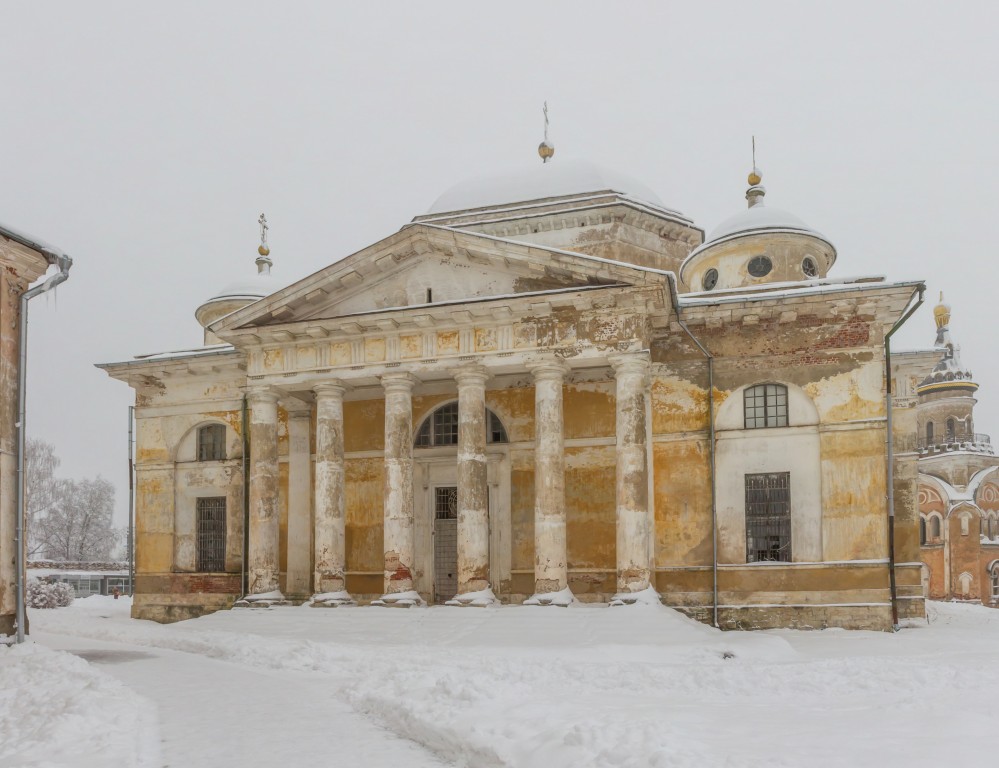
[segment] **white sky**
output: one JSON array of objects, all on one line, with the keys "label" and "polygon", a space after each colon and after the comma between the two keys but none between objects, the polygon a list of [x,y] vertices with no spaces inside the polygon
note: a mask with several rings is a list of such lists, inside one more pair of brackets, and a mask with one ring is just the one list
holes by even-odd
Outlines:
[{"label": "white sky", "polygon": [[193,309],[228,281],[253,274],[259,212],[267,212],[275,273],[292,281],[392,233],[460,179],[537,163],[542,101],[549,100],[556,157],[582,157],[637,177],[707,230],[743,207],[752,133],[770,204],[791,210],[834,241],[840,256],[831,276],[875,274],[927,280],[930,301],[898,336],[897,348],[930,345],[934,336],[931,308],[941,288],[954,308],[953,331],[981,387],[976,429],[999,434],[999,358],[994,353],[991,223],[999,196],[998,7],[989,3],[862,2],[814,3],[352,3],[174,2],[167,4],[43,2],[5,4],[0,60],[0,221],[58,245],[76,259],[70,278],[53,299],[38,298],[31,307],[28,433],[55,443],[65,476],[105,475],[116,483],[121,521],[127,496],[126,420],[132,392],[91,365],[201,343]]}]

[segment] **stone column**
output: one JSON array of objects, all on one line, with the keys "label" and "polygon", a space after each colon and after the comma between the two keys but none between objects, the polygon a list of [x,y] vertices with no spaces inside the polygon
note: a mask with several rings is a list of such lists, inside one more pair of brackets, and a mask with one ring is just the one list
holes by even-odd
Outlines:
[{"label": "stone column", "polygon": [[311,409],[300,407],[294,410],[288,409],[288,485],[287,556],[285,593],[299,601],[311,595],[312,563],[312,476],[310,440]]},{"label": "stone column", "polygon": [[412,390],[417,380],[409,373],[383,374],[382,383],[385,391],[384,486],[384,596],[372,604],[408,606],[422,603],[421,599],[414,597],[414,578],[413,574],[415,547],[413,482]]},{"label": "stone column", "polygon": [[617,579],[618,598],[624,602],[630,602],[627,595],[647,589],[651,584],[652,575],[653,527],[649,505],[648,477],[647,412],[650,361],[647,353],[632,353],[611,356],[609,361],[615,372],[616,384],[616,525]]},{"label": "stone column", "polygon": [[[463,599],[468,593],[479,593],[489,589],[489,532],[487,466],[486,462],[485,383],[489,374],[482,365],[469,365],[454,371],[458,387],[458,404],[459,412],[457,473],[458,489],[457,493],[458,581],[458,595],[447,604],[466,605],[473,603],[473,598]],[[474,602],[477,606],[492,601],[491,596],[478,595]]]},{"label": "stone column", "polygon": [[564,432],[563,417],[563,384],[567,366],[561,360],[550,360],[530,366],[535,383],[535,594],[524,603],[535,605],[563,604],[572,599],[564,593],[557,597],[553,594],[568,589],[566,540]]},{"label": "stone column", "polygon": [[314,494],[314,589],[313,606],[332,607],[355,604],[346,590],[345,572],[346,566],[345,521],[345,490],[343,408],[344,385],[336,380],[314,386],[316,401],[316,452]]},{"label": "stone column", "polygon": [[268,605],[285,601],[279,589],[279,506],[278,483],[277,395],[267,387],[252,388],[247,395],[250,410],[249,519],[248,593],[238,605]]}]

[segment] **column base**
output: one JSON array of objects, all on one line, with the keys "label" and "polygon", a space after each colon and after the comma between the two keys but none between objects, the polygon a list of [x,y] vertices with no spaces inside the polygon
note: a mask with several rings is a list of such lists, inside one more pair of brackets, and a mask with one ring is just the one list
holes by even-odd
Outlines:
[{"label": "column base", "polygon": [[285,598],[283,594],[280,590],[275,590],[270,592],[245,595],[233,604],[233,608],[268,608],[274,606],[287,606],[293,604]]},{"label": "column base", "polygon": [[357,606],[357,603],[347,591],[335,591],[337,592],[318,593],[312,596],[309,602],[309,606],[316,608],[331,608],[349,606]]},{"label": "column base", "polygon": [[419,607],[427,605],[417,591],[408,591],[396,593],[387,593],[380,598],[371,602],[370,605],[380,607],[398,607],[402,608]]},{"label": "column base", "polygon": [[636,592],[619,592],[612,597],[609,605],[613,607],[638,604],[643,605],[653,605],[662,606],[661,597],[651,586]]},{"label": "column base", "polygon": [[488,587],[483,590],[459,594],[444,603],[448,606],[469,607],[481,607],[498,606],[500,603],[491,589]]},{"label": "column base", "polygon": [[567,587],[557,592],[537,593],[524,601],[523,605],[542,606],[551,606],[566,607],[577,602],[573,594],[570,589]]}]

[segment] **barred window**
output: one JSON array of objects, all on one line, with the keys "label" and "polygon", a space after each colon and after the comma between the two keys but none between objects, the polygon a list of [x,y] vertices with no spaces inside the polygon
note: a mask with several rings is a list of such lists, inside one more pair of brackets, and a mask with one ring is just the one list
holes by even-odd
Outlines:
[{"label": "barred window", "polygon": [[221,424],[210,424],[199,428],[197,435],[198,454],[198,461],[224,460],[226,456],[225,443],[225,426]]},{"label": "barred window", "polygon": [[[426,418],[417,432],[413,445],[417,448],[458,445],[458,425],[459,415],[457,402],[452,402],[439,408]],[[492,412],[486,409],[486,442],[490,444],[508,442],[507,434],[499,418]]]},{"label": "barred window", "polygon": [[791,562],[791,530],[789,472],[777,473],[745,474],[746,512],[747,562],[761,562],[768,561]]},{"label": "barred window", "polygon": [[956,433],[956,420],[953,418],[948,418],[946,422],[946,433],[948,440],[954,440]]},{"label": "barred window", "polygon": [[777,384],[760,384],[746,389],[744,393],[744,426],[748,429],[775,427],[784,427],[788,425],[788,402],[787,387]]},{"label": "barred window", "polygon": [[926,518],[920,517],[919,525],[920,539],[920,545],[925,545],[927,541]]},{"label": "barred window", "polygon": [[927,422],[926,427],[926,442],[928,446],[933,444],[934,436],[934,422]]},{"label": "barred window", "polygon": [[225,570],[226,508],[226,497],[201,497],[196,500],[197,532],[197,552],[196,556],[197,570],[201,572],[220,572]]}]

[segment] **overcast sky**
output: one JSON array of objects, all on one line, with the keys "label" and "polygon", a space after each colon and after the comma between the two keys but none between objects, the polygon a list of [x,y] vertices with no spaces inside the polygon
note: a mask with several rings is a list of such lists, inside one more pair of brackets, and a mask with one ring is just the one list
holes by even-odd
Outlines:
[{"label": "overcast sky", "polygon": [[556,157],[582,157],[635,176],[707,230],[743,207],[753,133],[770,204],[792,211],[835,242],[839,256],[831,277],[878,274],[926,280],[932,298],[898,335],[897,347],[929,346],[935,336],[931,310],[940,289],[954,308],[952,329],[981,386],[976,428],[999,436],[999,357],[995,353],[995,225],[999,195],[999,49],[994,40],[999,14],[994,3],[850,2],[816,3],[443,3],[67,2],[4,3],[0,65],[0,221],[54,243],[76,259],[68,284],[31,305],[28,434],[55,443],[65,477],[104,475],[116,483],[121,521],[127,501],[126,426],[132,391],[92,365],[201,343],[193,309],[230,280],[253,274],[259,212],[268,214],[274,273],[289,283],[392,233],[460,179],[537,164],[542,101],[549,100]]}]

